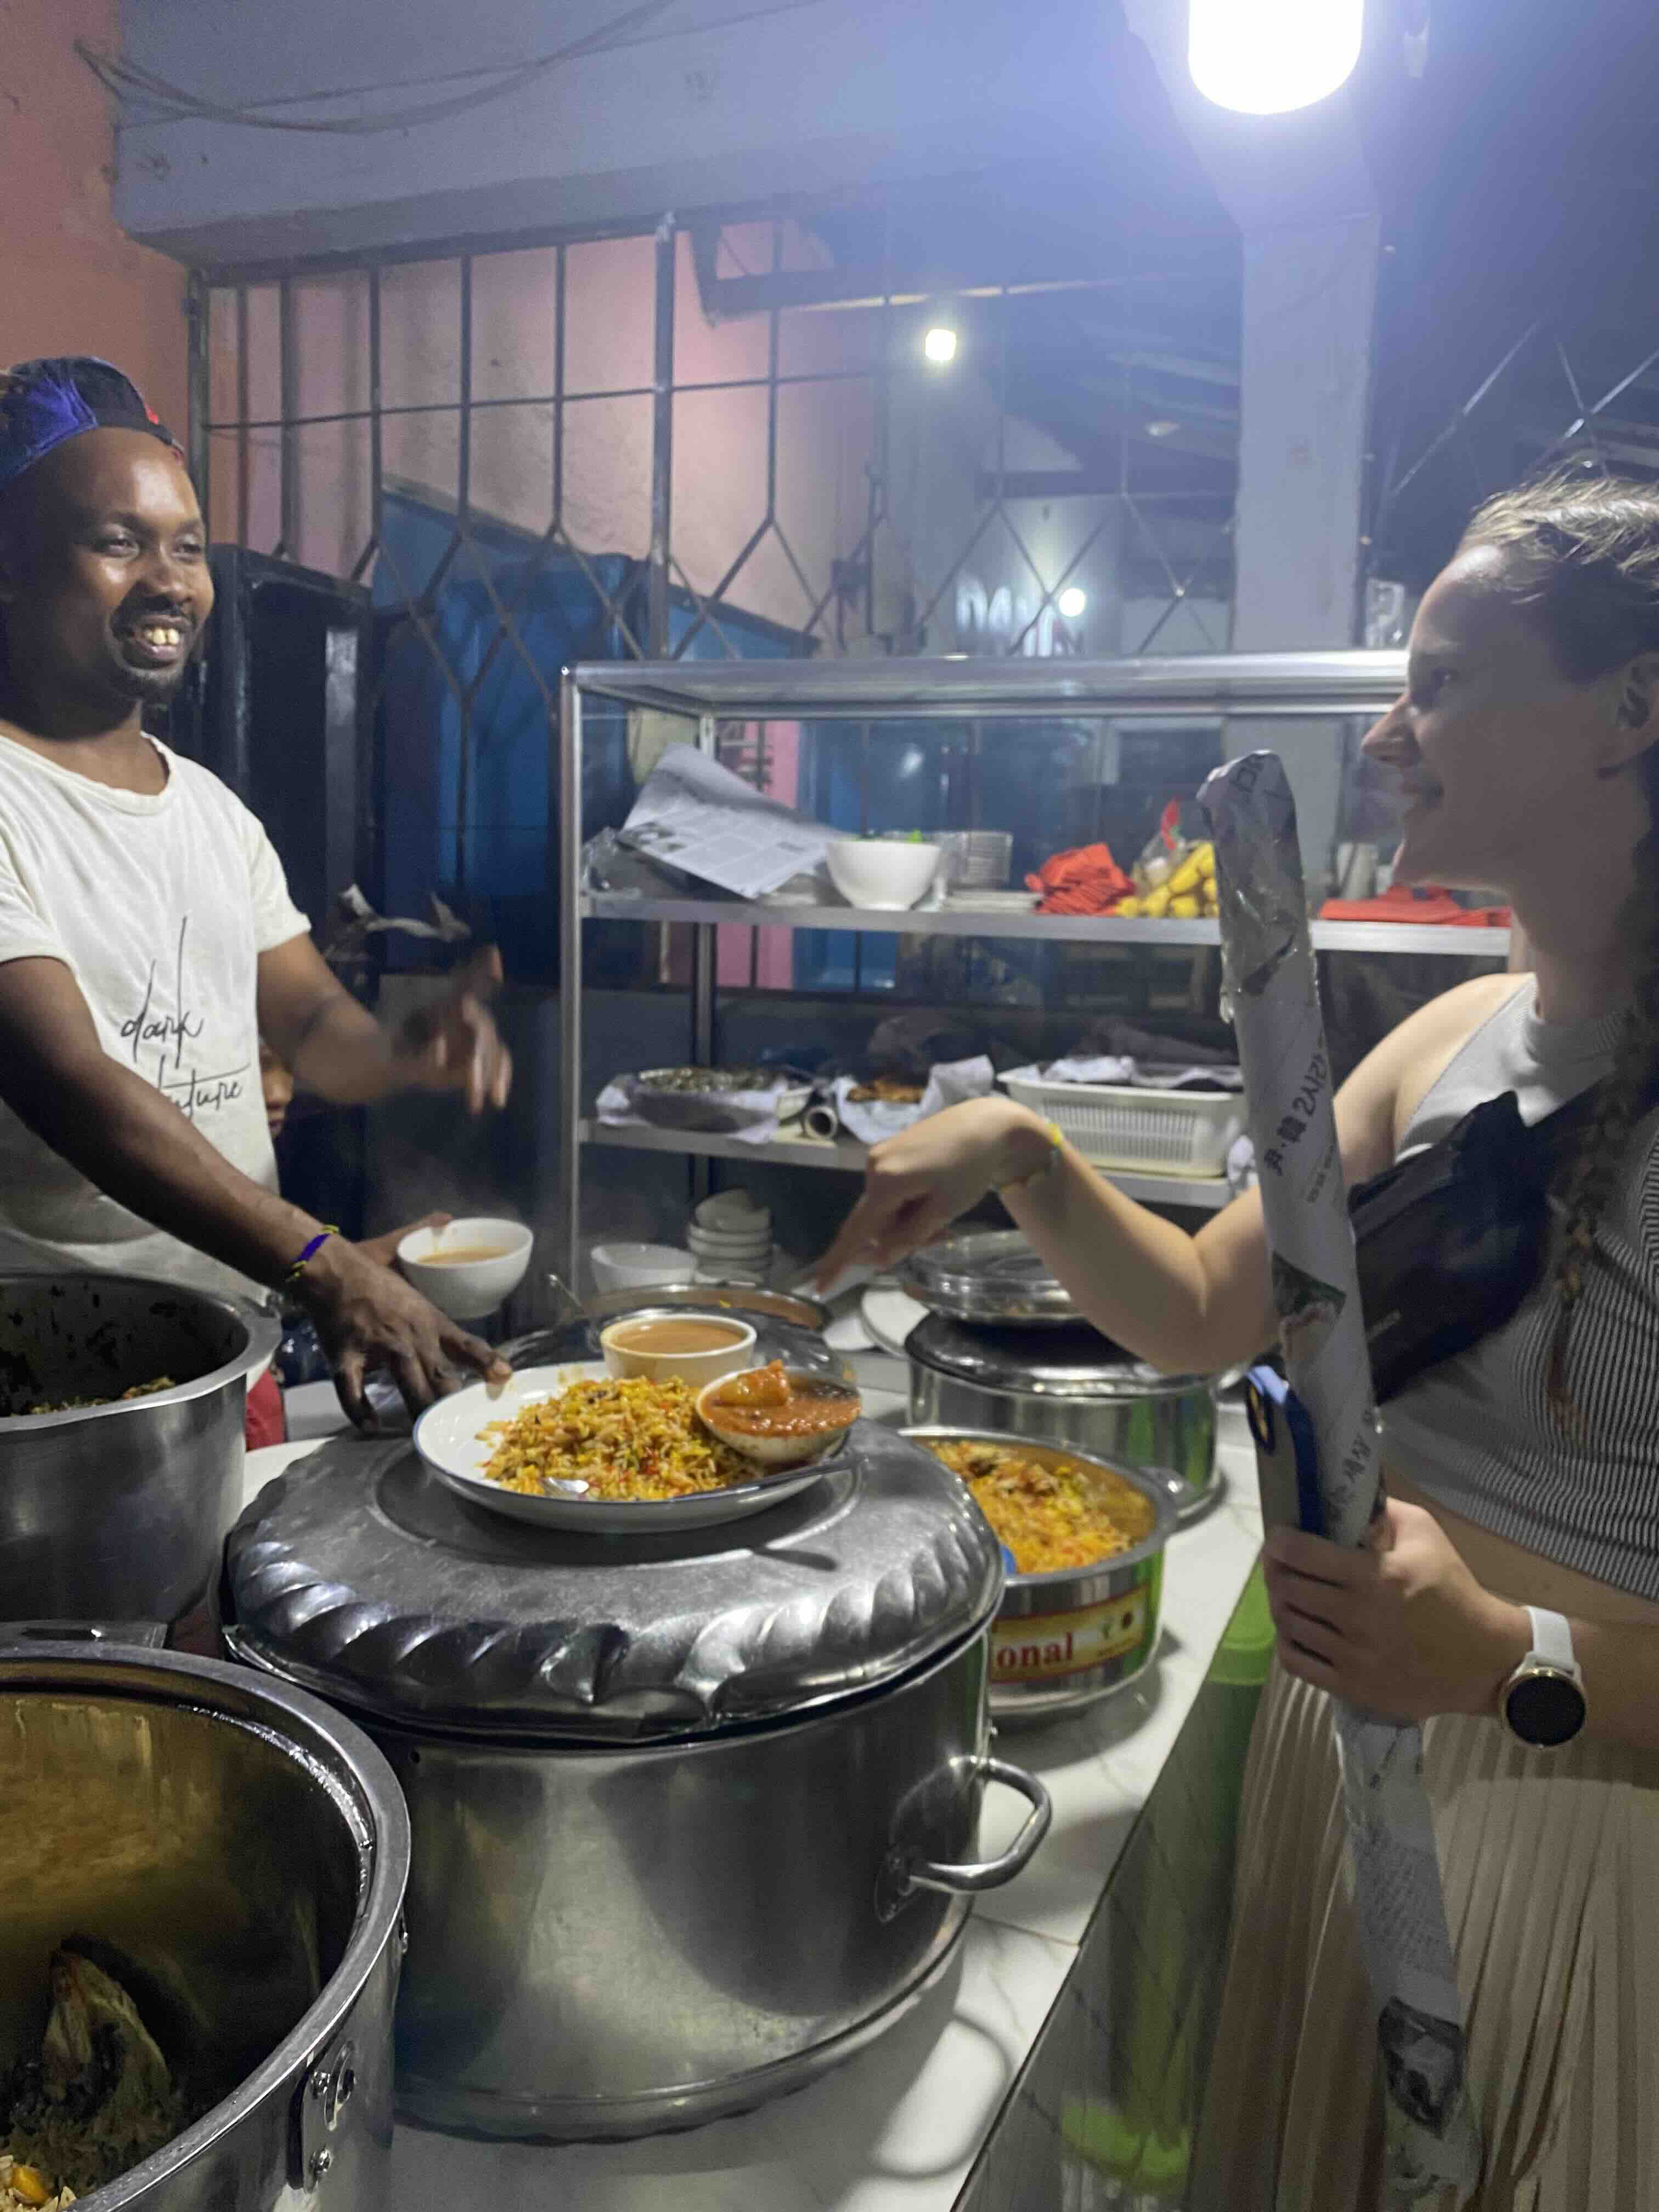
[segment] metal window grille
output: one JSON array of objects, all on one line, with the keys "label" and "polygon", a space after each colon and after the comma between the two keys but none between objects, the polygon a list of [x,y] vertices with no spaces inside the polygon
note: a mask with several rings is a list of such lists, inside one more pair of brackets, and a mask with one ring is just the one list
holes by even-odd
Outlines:
[{"label": "metal window grille", "polygon": [[[215,537],[375,586],[391,639],[423,652],[459,733],[453,879],[467,885],[469,805],[492,691],[506,662],[530,683],[555,744],[556,672],[526,636],[535,592],[556,566],[583,580],[617,655],[643,658],[740,653],[1141,653],[1226,646],[1237,403],[1236,244],[1174,246],[1159,263],[932,290],[882,264],[848,270],[808,215],[738,223],[659,224],[653,234],[502,241],[453,255],[388,257],[360,265],[203,272],[192,281],[191,456]],[[764,787],[775,769],[768,731],[723,730],[720,757]],[[484,611],[461,654],[441,619],[446,586],[464,585]],[[958,362],[936,374],[921,366],[921,334],[933,324],[958,332]],[[418,545],[398,523],[411,500],[443,523]],[[966,733],[961,792],[971,821],[977,732]],[[1062,595],[1087,576],[1091,607],[1079,620]]]}]

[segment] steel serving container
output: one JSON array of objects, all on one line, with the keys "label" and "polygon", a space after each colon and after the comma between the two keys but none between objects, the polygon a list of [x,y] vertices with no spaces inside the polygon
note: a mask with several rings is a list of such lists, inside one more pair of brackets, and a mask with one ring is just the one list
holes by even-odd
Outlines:
[{"label": "steel serving container", "polygon": [[982,1326],[1047,1328],[1079,1321],[1074,1299],[1047,1263],[1018,1231],[961,1231],[915,1251],[897,1271],[902,1288],[933,1311],[969,1324]]},{"label": "steel serving container", "polygon": [[1152,1531],[1141,1544],[1089,1566],[1034,1574],[1009,1573],[991,1634],[990,1708],[998,1721],[1043,1720],[1089,1705],[1129,1683],[1152,1663],[1159,1640],[1165,1548],[1179,1522],[1168,1483],[1072,1447],[1048,1445],[1004,1432],[945,1426],[911,1426],[902,1433],[930,1449],[940,1443],[964,1442],[998,1445],[1043,1465],[1075,1464],[1114,1476],[1146,1498],[1155,1515]]},{"label": "steel serving container", "polygon": [[[619,1538],[526,1527],[456,1497],[431,1480],[404,1441],[332,1440],[261,1494],[228,1540],[222,1610],[234,1650],[346,1706],[384,1748],[407,1798],[414,1831],[410,1961],[398,2018],[398,2100],[413,2118],[495,2136],[557,2139],[641,2134],[746,2108],[832,2065],[894,2021],[948,1966],[975,1892],[1012,1878],[1042,1839],[1049,1810],[1040,1784],[989,1756],[988,1632],[1003,1592],[1000,1549],[959,1483],[927,1452],[865,1422],[816,1484],[763,1515],[683,1534]],[[975,1856],[980,1799],[990,1781],[1022,1791],[1032,1809],[1015,1845],[988,1863]]]},{"label": "steel serving container", "polygon": [[1133,1360],[1085,1323],[1048,1328],[976,1327],[932,1313],[912,1331],[904,1346],[910,1366],[909,1409],[912,1424],[995,1431],[1030,1442],[1064,1445],[1121,1469],[1133,1469],[1164,1481],[1183,1522],[1207,1510],[1223,1484],[1216,1460],[1218,1380],[1206,1376],[1166,1375]]},{"label": "steel serving container", "polygon": [[41,1416],[0,1416],[0,1552],[13,1595],[0,1613],[64,1620],[179,1621],[210,1594],[223,1542],[241,1501],[246,1388],[276,1352],[280,1325],[257,1308],[159,1280],[91,1273],[0,1275],[0,1377],[7,1406],[108,1397],[167,1375],[175,1387],[145,1396]]},{"label": "steel serving container", "polygon": [[0,1833],[0,2073],[40,2044],[50,1956],[67,1936],[105,1947],[175,2075],[214,2100],[204,2118],[86,2202],[100,2212],[287,2212],[302,2204],[374,2212],[388,2205],[392,2102],[392,2025],[403,1950],[400,1914],[409,1864],[409,1820],[386,1761],[359,1730],[309,1696],[238,1668],[158,1652],[43,1643],[0,1650],[0,1732],[6,1742],[6,1814]]}]

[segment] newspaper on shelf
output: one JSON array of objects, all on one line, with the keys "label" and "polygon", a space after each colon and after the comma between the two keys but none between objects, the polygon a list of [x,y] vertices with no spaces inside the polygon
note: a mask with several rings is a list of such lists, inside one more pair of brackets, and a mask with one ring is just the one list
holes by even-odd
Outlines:
[{"label": "newspaper on shelf", "polygon": [[[1316,1442],[1326,1532],[1338,1544],[1360,1546],[1384,1504],[1382,1472],[1357,1267],[1334,1115],[1331,1067],[1317,994],[1292,797],[1278,756],[1260,751],[1227,763],[1211,775],[1201,794],[1216,845],[1224,980],[1244,1077],[1283,1352],[1289,1380],[1308,1412]],[[1339,1703],[1335,1713],[1345,1812],[1364,1959],[1375,2006],[1383,2075],[1387,2189],[1404,2203],[1449,2185],[1472,2186],[1479,2178],[1482,2148],[1467,2093],[1465,2023],[1422,1769],[1422,1731]]]},{"label": "newspaper on shelf", "polygon": [[736,898],[757,899],[777,890],[793,877],[817,867],[836,833],[764,795],[695,745],[678,744],[666,750],[647,777],[617,841],[654,861],[714,884]]}]

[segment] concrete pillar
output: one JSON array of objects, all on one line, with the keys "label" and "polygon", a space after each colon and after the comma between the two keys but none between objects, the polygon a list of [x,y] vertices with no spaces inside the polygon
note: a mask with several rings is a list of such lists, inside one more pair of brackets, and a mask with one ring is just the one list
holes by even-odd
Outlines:
[{"label": "concrete pillar", "polygon": [[[1242,651],[1348,647],[1359,641],[1360,544],[1378,228],[1376,216],[1363,214],[1334,221],[1296,222],[1245,232],[1240,469],[1235,530],[1237,572],[1231,645]],[[1341,732],[1335,723],[1255,721],[1230,726],[1229,752],[1269,745],[1281,754],[1296,796],[1305,872],[1313,890],[1329,869],[1340,793]]]},{"label": "concrete pillar", "polygon": [[[1360,536],[1379,228],[1376,195],[1345,89],[1310,108],[1282,117],[1230,114],[1204,100],[1192,85],[1186,61],[1187,0],[1125,0],[1125,15],[1156,63],[1177,117],[1243,234],[1243,330],[1232,647],[1243,651],[1346,647],[1359,641]],[[1283,756],[1297,802],[1304,867],[1316,890],[1329,868],[1340,784],[1340,733],[1336,725],[1250,721],[1231,726],[1230,752],[1270,745]]]}]

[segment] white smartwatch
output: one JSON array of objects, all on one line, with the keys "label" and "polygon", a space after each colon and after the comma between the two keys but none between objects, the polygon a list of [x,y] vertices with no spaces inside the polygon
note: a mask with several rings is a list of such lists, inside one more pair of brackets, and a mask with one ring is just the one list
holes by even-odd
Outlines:
[{"label": "white smartwatch", "polygon": [[1499,1714],[1516,1739],[1528,1748],[1556,1748],[1572,1740],[1584,1727],[1588,1707],[1582,1674],[1576,1658],[1569,1620],[1559,1613],[1528,1607],[1532,1646],[1499,1692]]}]

